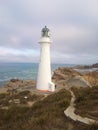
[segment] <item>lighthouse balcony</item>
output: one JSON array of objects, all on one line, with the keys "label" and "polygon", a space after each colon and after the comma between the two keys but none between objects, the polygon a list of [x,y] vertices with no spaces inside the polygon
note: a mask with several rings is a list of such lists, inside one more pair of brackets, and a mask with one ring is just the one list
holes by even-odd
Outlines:
[{"label": "lighthouse balcony", "polygon": [[49,37],[42,37],[39,42],[40,43],[51,43],[52,42]]}]

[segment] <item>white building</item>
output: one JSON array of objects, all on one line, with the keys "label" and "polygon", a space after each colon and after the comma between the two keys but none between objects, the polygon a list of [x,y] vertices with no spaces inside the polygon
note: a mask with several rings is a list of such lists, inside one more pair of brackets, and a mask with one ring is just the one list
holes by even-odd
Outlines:
[{"label": "white building", "polygon": [[51,72],[50,57],[50,49],[51,41],[49,33],[49,29],[45,26],[42,30],[41,38],[39,42],[41,47],[40,48],[40,56],[39,67],[38,71],[37,84],[37,88],[38,90],[47,91],[55,91],[55,87],[54,83],[51,82]]}]

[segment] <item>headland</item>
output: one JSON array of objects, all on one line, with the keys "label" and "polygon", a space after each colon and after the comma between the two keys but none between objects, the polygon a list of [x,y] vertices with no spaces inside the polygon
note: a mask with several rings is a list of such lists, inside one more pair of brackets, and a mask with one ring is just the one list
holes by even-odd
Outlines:
[{"label": "headland", "polygon": [[[77,120],[76,121],[64,114],[64,112],[70,105],[72,97],[72,95],[69,90],[70,90],[74,93],[75,97],[74,105],[75,109],[74,113],[79,116],[89,118],[89,119],[98,121],[98,71],[97,69],[95,70],[92,68],[98,68],[94,66],[98,65],[96,64],[91,67],[74,66],[76,67],[60,67],[53,72],[52,80],[56,85],[56,91],[51,93],[52,92],[44,92],[36,90],[36,81],[34,80],[28,80],[12,79],[0,89],[0,118],[1,116],[0,123],[0,130],[12,129],[17,130],[17,128],[21,130],[29,130],[33,129],[40,130],[60,130],[58,129],[67,130],[92,130],[92,129],[96,130],[98,129],[98,125],[95,123],[91,123],[87,124],[81,121]],[[84,71],[87,70],[88,69],[89,69],[94,71]],[[82,69],[83,71],[79,71]]]}]

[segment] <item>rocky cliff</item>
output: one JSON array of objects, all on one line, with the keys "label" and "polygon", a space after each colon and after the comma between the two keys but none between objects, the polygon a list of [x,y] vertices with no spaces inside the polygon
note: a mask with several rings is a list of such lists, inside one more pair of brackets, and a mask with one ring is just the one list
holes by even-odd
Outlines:
[{"label": "rocky cliff", "polygon": [[71,86],[76,87],[90,87],[95,85],[95,81],[97,86],[98,82],[98,80],[97,82],[98,76],[98,71],[88,72],[90,73],[83,73],[85,74],[80,73],[75,70],[73,69],[75,68],[69,68],[59,67],[59,68],[55,70],[52,78],[56,85],[59,86],[57,85],[62,86],[66,86],[73,87]]}]

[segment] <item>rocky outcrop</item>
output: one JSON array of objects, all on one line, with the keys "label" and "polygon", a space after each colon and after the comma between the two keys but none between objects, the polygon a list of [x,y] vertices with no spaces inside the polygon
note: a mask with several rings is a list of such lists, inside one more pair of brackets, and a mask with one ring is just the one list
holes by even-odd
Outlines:
[{"label": "rocky outcrop", "polygon": [[90,83],[81,76],[73,76],[75,77],[71,77],[67,82],[68,86],[71,87],[91,87]]},{"label": "rocky outcrop", "polygon": [[28,85],[28,86],[32,85],[31,86],[35,84],[35,81],[33,80],[25,80],[15,79],[11,79],[8,84],[5,85],[9,86],[11,84],[17,83],[17,87],[22,86],[20,87],[24,87]]},{"label": "rocky outcrop", "polygon": [[91,66],[94,68],[98,68],[98,63],[94,64]]},{"label": "rocky outcrop", "polygon": [[98,63],[94,63],[96,64],[88,65],[78,65],[72,68],[79,69],[87,69],[98,68]]},{"label": "rocky outcrop", "polygon": [[92,85],[90,86],[94,86],[98,85],[98,71],[94,71],[86,73],[85,73],[83,77]]},{"label": "rocky outcrop", "polygon": [[80,76],[81,74],[73,69],[72,68],[68,68],[60,67],[59,68],[55,70],[52,78],[54,82],[58,81],[59,80],[66,80],[66,81],[72,77],[73,76]]},{"label": "rocky outcrop", "polygon": [[[92,85],[91,80],[92,82],[94,78],[95,81],[98,77],[97,77],[96,79],[95,77],[96,73],[97,75],[98,76],[97,71],[95,72],[91,72],[91,74],[87,74],[87,73],[82,74],[78,72],[72,68],[68,68],[60,67],[59,68],[55,70],[52,78],[56,85],[62,86],[77,87],[91,87]],[[93,74],[93,76],[92,77],[89,75]],[[90,80],[87,79],[91,78],[90,79]]]},{"label": "rocky outcrop", "polygon": [[35,89],[36,84],[35,86],[36,82],[33,80],[22,80],[16,79],[12,79],[2,88],[5,89],[6,89],[6,91],[12,90],[17,91],[23,91],[28,90],[28,89],[32,91],[33,89],[34,87]]},{"label": "rocky outcrop", "polygon": [[11,79],[10,82],[17,82],[22,80],[16,79]]}]

